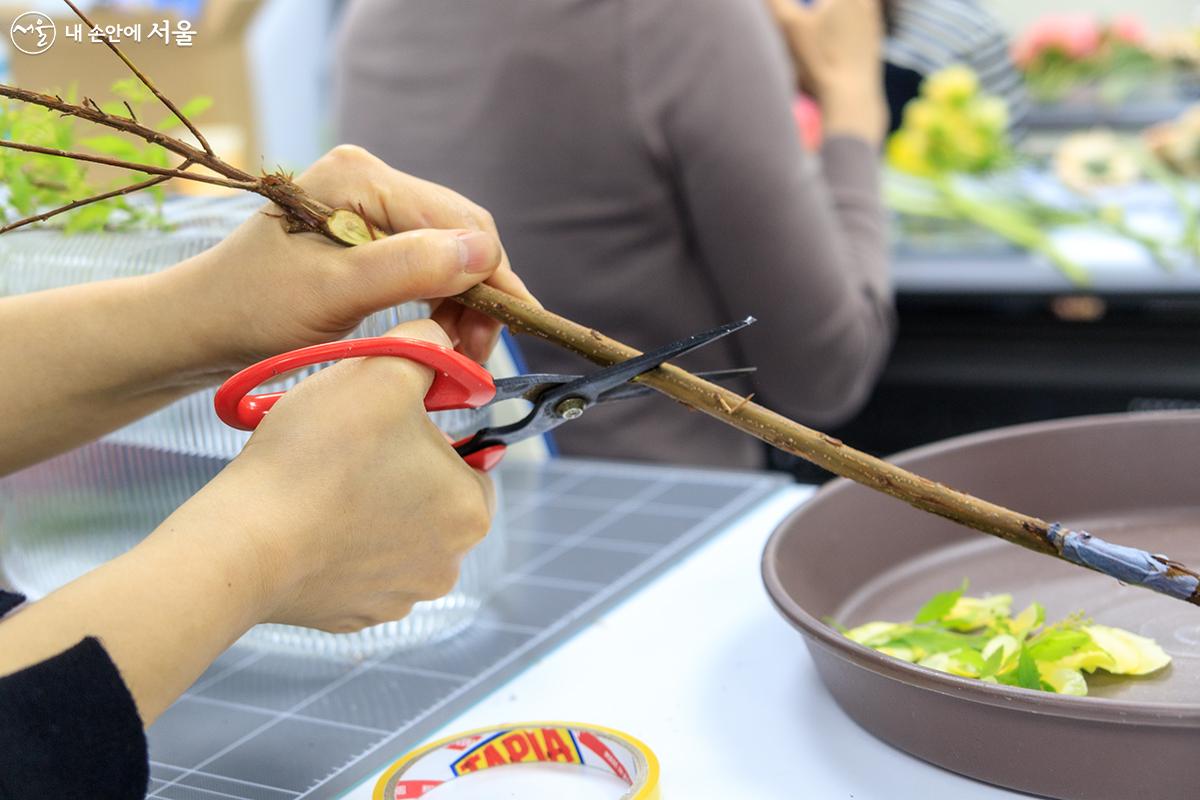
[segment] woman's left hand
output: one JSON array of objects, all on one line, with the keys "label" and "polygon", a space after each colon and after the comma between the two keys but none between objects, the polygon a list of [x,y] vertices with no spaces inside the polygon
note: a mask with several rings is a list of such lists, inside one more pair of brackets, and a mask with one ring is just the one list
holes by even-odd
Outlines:
[{"label": "woman's left hand", "polygon": [[272,354],[343,337],[373,312],[410,300],[429,300],[434,307],[434,315],[460,351],[480,362],[488,356],[499,334],[499,324],[479,313],[442,299],[461,292],[482,281],[527,300],[534,300],[511,268],[490,213],[454,191],[395,170],[361,148],[341,145],[327,154],[296,180],[302,188],[327,205],[360,211],[371,223],[395,234],[359,247],[343,247],[315,234],[287,234],[272,206],[255,215],[221,243],[191,260],[156,276],[180,302],[218,371],[230,371]]},{"label": "woman's left hand", "polygon": [[449,189],[400,173],[357,147],[338,147],[321,159],[297,181],[304,189],[329,206],[358,209],[380,227],[397,233],[360,246],[346,248],[314,233],[288,234],[270,206],[252,217],[218,245],[170,269],[140,277],[88,283],[0,299],[0,373],[6,377],[0,384],[0,474],[26,466],[109,432],[267,356],[344,337],[371,313],[408,301],[426,299],[436,307],[433,316],[461,352],[481,362],[489,354],[499,334],[499,324],[452,301],[438,302],[484,282],[530,301],[528,291],[510,268],[489,213]]}]

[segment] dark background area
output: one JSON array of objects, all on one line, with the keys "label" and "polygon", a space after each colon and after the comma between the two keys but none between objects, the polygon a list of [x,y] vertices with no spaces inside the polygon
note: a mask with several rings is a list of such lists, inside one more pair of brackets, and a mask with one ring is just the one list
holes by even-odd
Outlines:
[{"label": "dark background area", "polygon": [[[1082,305],[1101,316],[1095,319],[1073,319],[1056,310],[1064,297],[1046,294],[995,296],[902,293],[898,298],[899,327],[896,345],[880,382],[865,408],[847,423],[827,432],[875,455],[886,455],[944,438],[1005,425],[1087,414],[1200,407],[1200,295],[1141,295],[1083,296]],[[771,467],[788,471],[804,482],[825,481],[832,475],[790,455],[771,450]]]}]

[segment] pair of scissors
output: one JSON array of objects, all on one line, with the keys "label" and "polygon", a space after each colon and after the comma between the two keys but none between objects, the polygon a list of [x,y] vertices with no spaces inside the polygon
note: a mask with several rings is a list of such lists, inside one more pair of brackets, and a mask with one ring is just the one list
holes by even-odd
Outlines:
[{"label": "pair of scissors", "polygon": [[[694,335],[587,375],[531,374],[495,379],[480,365],[453,350],[429,342],[398,337],[371,337],[306,347],[263,360],[235,374],[220,387],[214,400],[218,418],[233,428],[253,430],[285,392],[251,393],[260,385],[299,368],[351,358],[381,356],[405,358],[434,369],[434,380],[423,401],[426,411],[475,409],[518,398],[532,402],[532,409],[521,420],[506,425],[486,427],[452,445],[470,466],[486,471],[498,464],[509,445],[547,432],[582,415],[588,409],[601,403],[638,397],[651,392],[651,388],[630,381],[674,359],[754,323],[751,317]],[[753,372],[752,367],[701,373],[704,378],[721,379]]]}]

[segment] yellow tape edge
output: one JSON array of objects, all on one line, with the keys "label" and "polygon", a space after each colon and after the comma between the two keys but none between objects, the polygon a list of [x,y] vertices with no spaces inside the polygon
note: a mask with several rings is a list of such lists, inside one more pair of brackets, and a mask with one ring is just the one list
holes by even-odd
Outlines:
[{"label": "yellow tape edge", "polygon": [[659,778],[660,774],[659,762],[653,751],[641,740],[621,731],[603,726],[577,722],[540,720],[489,726],[458,732],[427,744],[408,753],[386,768],[374,787],[372,795],[373,800],[391,800],[383,794],[388,781],[393,775],[432,751],[470,736],[480,736],[514,728],[561,727],[595,731],[622,741],[641,754],[647,765],[642,785],[634,785],[631,790],[622,796],[621,800],[660,800]]}]

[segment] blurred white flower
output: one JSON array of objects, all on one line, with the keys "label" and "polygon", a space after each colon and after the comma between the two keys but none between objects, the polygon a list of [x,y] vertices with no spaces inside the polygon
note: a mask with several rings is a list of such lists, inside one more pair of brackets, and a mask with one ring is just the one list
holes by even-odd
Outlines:
[{"label": "blurred white flower", "polygon": [[1141,171],[1135,154],[1110,131],[1096,130],[1073,134],[1065,138],[1056,150],[1054,161],[1054,171],[1060,181],[1071,189],[1085,193],[1101,188],[1125,185],[1134,182],[1140,177]]}]

